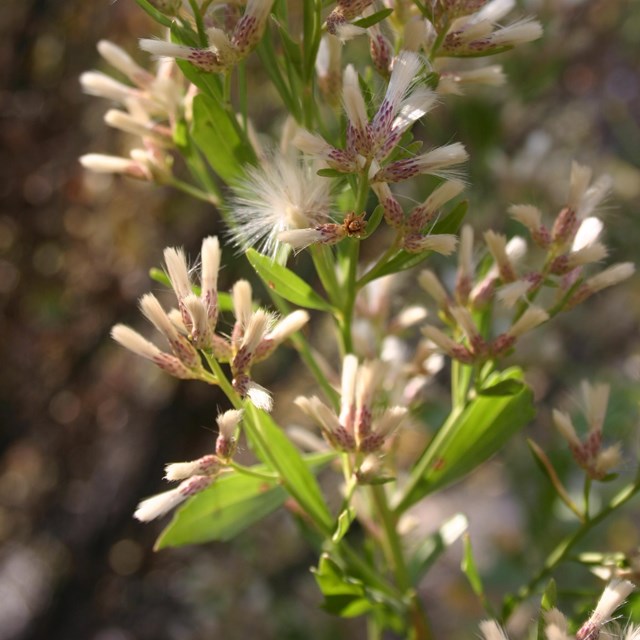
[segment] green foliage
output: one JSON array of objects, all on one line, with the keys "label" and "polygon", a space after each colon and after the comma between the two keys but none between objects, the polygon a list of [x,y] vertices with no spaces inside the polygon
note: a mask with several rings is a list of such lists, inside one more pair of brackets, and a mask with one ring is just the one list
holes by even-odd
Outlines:
[{"label": "green foliage", "polygon": [[276,263],[272,259],[250,248],[246,254],[249,261],[267,287],[275,293],[288,301],[305,308],[328,311],[332,309],[331,305],[313,290],[311,286],[286,267]]},{"label": "green foliage", "polygon": [[250,146],[246,144],[238,131],[238,126],[234,116],[228,113],[219,102],[205,94],[200,94],[194,98],[193,105],[194,120],[191,134],[196,144],[206,158],[214,172],[226,183],[232,183],[244,174],[245,166],[255,161],[255,156]]},{"label": "green foliage", "polygon": [[298,450],[268,414],[248,404],[247,411],[249,418],[244,423],[247,436],[255,451],[257,456],[279,474],[281,483],[298,503],[303,512],[313,520],[314,524],[327,533],[333,529],[334,522],[315,478]]},{"label": "green foliage", "polygon": [[532,392],[522,380],[522,371],[516,367],[502,372],[496,372],[488,378],[484,388],[502,388],[505,395],[478,395],[459,411],[454,412],[437,433],[413,469],[408,486],[397,508],[400,513],[428,494],[462,478],[501,449],[508,440],[535,416]]},{"label": "green foliage", "polygon": [[[224,541],[229,540],[282,505],[288,494],[277,482],[238,474],[218,479],[211,487],[190,499],[188,503],[176,512],[171,522],[164,530],[156,542],[155,548],[159,550],[168,547],[175,547],[212,541]],[[269,469],[262,464],[261,469]]]}]

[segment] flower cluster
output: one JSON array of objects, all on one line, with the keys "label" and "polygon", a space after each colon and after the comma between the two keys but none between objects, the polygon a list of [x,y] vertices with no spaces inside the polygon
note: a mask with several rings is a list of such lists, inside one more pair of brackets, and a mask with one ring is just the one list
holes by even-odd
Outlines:
[{"label": "flower cluster", "polygon": [[146,522],[162,516],[180,504],[188,498],[202,491],[211,485],[220,474],[226,471],[235,451],[238,427],[243,417],[242,410],[229,410],[217,416],[218,434],[216,442],[216,454],[210,454],[193,461],[167,464],[165,468],[165,479],[169,481],[181,481],[180,485],[176,488],[151,497],[142,501],[133,516],[140,521]]},{"label": "flower cluster", "polygon": [[273,405],[269,392],[251,378],[251,366],[269,357],[277,347],[308,322],[308,314],[300,309],[279,320],[272,314],[260,308],[254,310],[251,285],[245,280],[236,281],[232,291],[233,307],[236,319],[230,337],[216,333],[219,311],[217,284],[221,253],[217,237],[207,237],[202,244],[200,295],[195,294],[184,252],[180,249],[166,248],[164,254],[167,270],[178,304],[178,309],[167,313],[153,294],[145,294],[139,303],[144,314],[165,337],[170,345],[171,353],[166,353],[125,325],[116,325],[112,330],[113,338],[131,351],[149,359],[170,374],[183,379],[197,379],[213,384],[218,384],[216,377],[204,367],[201,354],[230,365],[233,387],[242,398],[247,397],[256,407],[269,411]]},{"label": "flower cluster", "polygon": [[341,385],[341,404],[339,414],[335,413],[316,396],[309,397],[299,396],[295,401],[296,405],[317,423],[330,446],[341,451],[367,454],[379,451],[390,436],[394,434],[406,416],[407,412],[406,408],[398,406],[389,407],[378,414],[375,413],[376,395],[380,390],[384,373],[384,365],[379,361],[370,361],[359,364],[356,356],[349,354],[343,359]]},{"label": "flower cluster", "polygon": [[108,110],[104,119],[109,126],[140,138],[140,145],[130,151],[130,158],[100,154],[86,154],[80,158],[81,165],[95,172],[124,174],[135,178],[163,183],[170,182],[172,159],[168,150],[174,146],[173,138],[176,122],[188,111],[194,88],[186,90],[183,78],[177,74],[177,66],[170,60],[160,62],[155,76],[140,66],[123,50],[115,44],[104,40],[98,43],[98,51],[107,63],[125,76],[132,84],[125,84],[99,71],[92,71],[81,74],[80,80],[83,90],[87,93],[118,103],[122,108]]},{"label": "flower cluster", "polygon": [[244,13],[229,33],[224,29],[212,26],[206,30],[208,46],[201,48],[150,39],[142,39],[139,44],[142,49],[156,56],[174,58],[186,60],[198,68],[206,72],[225,72],[232,68],[248,55],[261,39],[274,0],[248,0]]},{"label": "flower cluster", "polygon": [[[543,250],[542,262],[535,268],[521,268],[527,246],[525,239],[516,236],[509,241],[501,234],[491,231],[484,233],[484,239],[493,265],[477,278],[473,262],[473,230],[464,226],[461,235],[458,272],[454,294],[450,296],[433,272],[426,270],[420,275],[419,282],[437,304],[441,317],[452,328],[453,338],[434,326],[426,326],[422,332],[437,344],[451,357],[465,363],[481,362],[503,356],[510,350],[518,338],[560,312],[568,310],[600,290],[613,285],[631,276],[635,268],[630,263],[615,265],[587,278],[584,272],[586,267],[607,257],[607,249],[598,239],[603,226],[600,220],[590,215],[607,194],[609,179],[603,178],[591,183],[591,171],[575,163],[572,169],[567,203],[558,214],[550,230],[542,222],[542,212],[530,205],[513,205],[510,214],[528,229],[533,244]],[[518,305],[511,328],[490,341],[482,334],[475,319],[496,299],[508,310]],[[552,294],[545,308],[532,304],[543,293]]]},{"label": "flower cluster", "polygon": [[[423,70],[423,63],[415,53],[403,52],[393,60],[393,68],[384,98],[373,117],[369,117],[356,70],[350,65],[345,69],[343,83],[343,102],[348,121],[344,150],[331,145],[321,137],[306,130],[300,130],[292,142],[306,154],[325,163],[330,168],[343,173],[357,173],[366,177],[371,183],[384,209],[385,220],[403,234],[403,248],[415,252],[431,249],[447,254],[454,250],[455,240],[451,237],[435,239],[423,233],[436,208],[456,195],[462,188],[454,187],[433,197],[439,202],[427,201],[410,213],[407,222],[401,208],[387,184],[403,181],[420,174],[429,174],[447,178],[452,175],[452,168],[466,161],[467,153],[461,143],[453,143],[416,156],[394,159],[394,154],[403,136],[414,123],[428,112],[435,102],[435,92],[416,82]],[[332,244],[349,235],[349,225],[318,225],[288,234],[280,238],[298,249],[314,242]]]},{"label": "flower cluster", "polygon": [[578,436],[570,416],[554,408],[553,415],[554,424],[568,443],[572,454],[577,463],[587,474],[592,479],[603,480],[612,469],[619,465],[621,458],[621,448],[619,442],[602,450],[602,432],[609,396],[609,386],[604,384],[592,385],[585,381],[582,386],[585,410],[589,430],[585,439],[581,440]]},{"label": "flower cluster", "polygon": [[404,133],[434,105],[436,97],[432,90],[415,82],[423,71],[423,64],[418,56],[411,52],[403,52],[393,60],[393,70],[383,99],[374,116],[370,120],[365,100],[360,89],[358,74],[352,64],[345,68],[342,91],[344,108],[348,119],[345,149],[339,149],[331,145],[321,137],[306,130],[299,131],[293,143],[305,153],[322,160],[331,168],[344,173],[368,173],[373,182],[398,182],[422,173],[440,175],[442,171],[465,161],[468,157],[461,144],[457,143],[409,159],[384,163],[400,141]]},{"label": "flower cluster", "polygon": [[[568,621],[558,609],[553,608],[544,613],[544,637],[548,640],[596,640],[600,637],[604,627],[611,619],[612,614],[622,605],[625,600],[636,588],[634,584],[628,581],[614,579],[605,588],[593,612],[586,622],[580,627],[575,635],[570,633]],[[485,620],[479,625],[484,640],[509,640],[508,636],[498,623],[492,620]],[[638,640],[640,636],[640,627],[631,626],[627,630],[613,635],[607,632],[607,636],[619,640]]]}]

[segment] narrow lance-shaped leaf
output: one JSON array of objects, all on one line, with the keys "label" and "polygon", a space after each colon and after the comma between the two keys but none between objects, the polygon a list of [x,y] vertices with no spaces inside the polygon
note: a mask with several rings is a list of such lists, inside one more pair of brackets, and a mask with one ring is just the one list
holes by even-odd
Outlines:
[{"label": "narrow lance-shaped leaf", "polygon": [[492,387],[508,380],[517,381],[519,386],[508,385],[502,386],[510,393],[499,396],[478,395],[463,408],[455,410],[437,433],[413,468],[409,480],[396,508],[400,513],[428,494],[462,478],[498,451],[516,432],[527,424],[535,415],[532,392],[522,380],[522,371],[516,367],[502,372],[496,372],[489,377],[485,386]]},{"label": "narrow lance-shaped leaf", "polygon": [[240,138],[235,122],[230,121],[231,115],[214,98],[199,93],[193,100],[193,122],[192,137],[217,175],[226,183],[232,182],[243,174],[243,165],[254,162],[255,158],[250,145]]},{"label": "narrow lance-shaped leaf", "polygon": [[247,404],[246,409],[249,419],[245,419],[244,424],[245,433],[259,457],[278,473],[281,483],[300,506],[326,534],[330,534],[334,526],[334,520],[329,511],[316,479],[307,466],[298,450],[268,414],[255,408],[252,404]]},{"label": "narrow lance-shaped leaf", "polygon": [[328,311],[332,309],[331,305],[312,289],[311,286],[287,268],[276,263],[270,258],[259,253],[253,249],[249,249],[246,254],[249,261],[267,287],[288,301],[302,307]]}]

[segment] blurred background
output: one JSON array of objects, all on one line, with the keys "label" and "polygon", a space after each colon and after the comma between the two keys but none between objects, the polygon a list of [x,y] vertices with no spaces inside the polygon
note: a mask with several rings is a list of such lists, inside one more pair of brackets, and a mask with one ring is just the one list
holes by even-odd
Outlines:
[{"label": "blurred background", "polygon": [[[232,542],[154,553],[151,547],[163,524],[140,525],[131,515],[139,499],[160,490],[164,462],[194,458],[211,449],[216,408],[225,404],[203,385],[178,383],[111,343],[108,330],[116,321],[139,325],[136,298],[154,287],[147,270],[159,264],[162,247],[182,245],[195,257],[203,235],[223,232],[216,210],[176,192],[130,180],[87,174],[76,159],[89,151],[117,154],[127,142],[101,121],[108,103],[81,94],[77,78],[82,71],[101,67],[94,44],[106,37],[137,55],[136,39],[159,33],[132,0],[106,1],[3,0],[0,6],[0,360],[3,364],[0,402],[0,640],[65,639],[112,640],[362,638],[363,623],[329,618],[316,609],[320,599],[308,569],[316,560],[287,514],[277,513]],[[470,221],[479,230],[492,226],[515,233],[505,213],[511,202],[533,202],[552,214],[564,201],[572,158],[613,176],[615,186],[604,213],[612,261],[635,260],[640,239],[639,213],[640,177],[640,2],[540,0],[523,3],[524,12],[537,14],[545,27],[545,39],[504,57],[510,86],[446,101],[425,124],[425,134],[434,145],[460,139],[471,151]],[[549,422],[549,406],[577,407],[576,385],[585,377],[611,381],[615,389],[606,428],[611,440],[624,439],[627,478],[637,462],[640,294],[637,279],[594,298],[541,333],[521,351],[542,408],[529,434],[548,447],[560,443]],[[495,601],[543,558],[567,524],[551,507],[551,497],[521,439],[467,483],[453,488],[415,513],[427,531],[457,510],[468,511],[477,558]],[[424,597],[440,638],[475,637],[474,625],[484,614],[457,570],[458,549],[424,584]],[[640,543],[637,501],[585,543],[595,549],[634,552]],[[282,119],[276,96],[266,90],[255,117],[257,129],[277,136]],[[228,263],[222,275],[222,288],[249,272],[241,261]],[[290,386],[291,375],[272,382],[276,397]],[[550,546],[532,552],[529,541],[546,534]],[[569,474],[569,458],[560,454],[555,462]],[[581,568],[567,591],[585,578]],[[291,352],[272,368],[284,370]]]}]

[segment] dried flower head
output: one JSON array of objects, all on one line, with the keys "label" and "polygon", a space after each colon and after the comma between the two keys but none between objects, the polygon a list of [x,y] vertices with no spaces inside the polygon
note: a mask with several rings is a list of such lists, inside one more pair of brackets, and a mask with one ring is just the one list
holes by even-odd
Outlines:
[{"label": "dried flower head", "polygon": [[260,166],[249,168],[244,179],[234,187],[234,193],[229,210],[232,242],[243,250],[253,247],[275,259],[281,247],[280,234],[290,231],[317,227],[330,222],[330,200],[329,181],[317,175],[309,165],[298,159],[276,152]]}]

